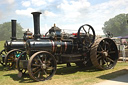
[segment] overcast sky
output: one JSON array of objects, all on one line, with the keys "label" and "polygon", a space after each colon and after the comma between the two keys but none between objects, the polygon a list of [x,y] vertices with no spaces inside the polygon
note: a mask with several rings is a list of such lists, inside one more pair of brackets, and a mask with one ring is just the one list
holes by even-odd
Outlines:
[{"label": "overcast sky", "polygon": [[[31,12],[37,11],[41,11],[42,13],[40,18],[41,18],[40,26],[41,28],[41,33],[45,33],[55,23],[57,24],[55,25],[62,29],[78,30],[79,27],[84,24],[88,24],[92,25],[97,34],[103,34],[102,29],[104,22],[109,20],[109,19],[114,17],[116,15],[123,13],[128,13],[128,0],[0,0],[0,24],[11,21],[11,19],[16,19],[18,23],[22,24],[21,25],[24,29],[25,30],[29,28],[32,32],[33,30],[33,16],[32,18]],[[71,32],[70,30],[69,32]]]}]

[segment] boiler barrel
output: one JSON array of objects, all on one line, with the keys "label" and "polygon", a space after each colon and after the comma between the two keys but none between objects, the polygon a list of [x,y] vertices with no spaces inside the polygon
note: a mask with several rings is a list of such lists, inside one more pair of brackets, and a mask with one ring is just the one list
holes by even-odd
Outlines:
[{"label": "boiler barrel", "polygon": [[73,45],[72,42],[66,42],[58,41],[54,41],[47,39],[43,39],[41,40],[37,41],[39,40],[34,41],[36,40],[28,40],[26,43],[26,48],[28,53],[30,53],[32,51],[46,51],[54,53],[71,53],[72,49],[73,49]]},{"label": "boiler barrel", "polygon": [[19,41],[6,41],[4,45],[5,50],[8,51],[12,50],[13,49],[17,49],[24,50],[25,48],[25,43],[27,43],[22,40],[17,40]]}]

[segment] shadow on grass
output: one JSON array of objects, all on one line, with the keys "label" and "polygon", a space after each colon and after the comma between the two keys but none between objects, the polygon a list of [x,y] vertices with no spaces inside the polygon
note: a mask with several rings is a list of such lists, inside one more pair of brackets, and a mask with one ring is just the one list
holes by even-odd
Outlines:
[{"label": "shadow on grass", "polygon": [[5,71],[4,67],[5,69],[5,67],[1,65],[0,66],[0,71]]},{"label": "shadow on grass", "polygon": [[[86,72],[94,72],[99,70],[93,68],[89,68],[85,67],[86,68],[80,68],[76,66],[66,67],[63,65],[61,66],[57,66],[60,68],[57,68],[57,71],[55,75],[63,75],[72,74],[79,71]],[[7,74],[3,76],[9,76],[15,81],[19,81],[19,83],[34,83],[35,81],[31,79],[28,73],[25,74],[21,77],[23,78],[18,78],[17,74],[19,73],[15,74]],[[3,69],[1,66],[0,69]]]},{"label": "shadow on grass", "polygon": [[[93,67],[83,67],[83,68],[81,68],[77,66],[71,66],[71,67],[62,66],[62,67],[60,66],[60,68],[57,68],[57,71],[56,72],[57,75],[66,75],[66,74],[72,74],[78,72],[78,71],[81,71],[81,72],[96,72],[96,71],[102,71],[95,68]],[[58,67],[58,66],[57,66]]]},{"label": "shadow on grass", "polygon": [[[9,76],[15,81],[19,81],[19,83],[33,83],[34,82],[29,76],[29,74],[25,74],[21,77],[23,78],[19,78],[18,76],[18,72],[17,74],[12,74],[14,73],[10,74],[2,75],[4,76]],[[7,67],[0,65],[0,71],[8,71],[6,72],[12,71],[10,72],[17,70],[15,69],[8,69]]]},{"label": "shadow on grass", "polygon": [[17,70],[15,68],[11,68],[4,66],[0,65],[0,71],[10,71]]},{"label": "shadow on grass", "polygon": [[[128,82],[128,73],[128,69],[123,69],[118,71],[117,71],[107,74],[97,77],[98,78],[108,80],[117,81],[124,82]],[[126,73],[127,75],[125,75]],[[120,77],[119,78],[119,76],[120,76]]]},{"label": "shadow on grass", "polygon": [[0,66],[0,71],[7,71],[16,70],[14,69],[9,69],[8,67],[1,65]]},{"label": "shadow on grass", "polygon": [[9,76],[15,81],[19,81],[19,83],[31,83],[36,82],[32,80],[29,76],[29,74],[25,74],[21,77],[23,78],[20,78],[16,75],[18,74],[7,74],[3,76]]}]

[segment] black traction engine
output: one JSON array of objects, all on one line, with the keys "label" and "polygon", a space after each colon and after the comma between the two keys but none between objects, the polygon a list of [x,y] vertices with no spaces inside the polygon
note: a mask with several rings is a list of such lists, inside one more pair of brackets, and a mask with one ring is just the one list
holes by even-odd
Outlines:
[{"label": "black traction engine", "polygon": [[56,72],[57,64],[75,63],[76,65],[80,67],[93,66],[99,69],[104,70],[113,68],[115,66],[119,56],[118,57],[118,52],[117,47],[114,41],[109,38],[101,38],[95,39],[95,32],[92,26],[87,24],[81,26],[78,30],[78,32],[72,34],[62,33],[60,28],[56,27],[56,25],[53,26],[45,35],[45,37],[41,38],[40,29],[40,12],[33,12],[34,24],[34,38],[32,39],[27,40],[26,43],[25,47],[26,51],[20,54],[20,55],[17,60],[17,67],[19,72],[18,76],[21,77],[27,70],[30,76],[30,77],[36,81],[42,81],[50,79],[55,73]]}]

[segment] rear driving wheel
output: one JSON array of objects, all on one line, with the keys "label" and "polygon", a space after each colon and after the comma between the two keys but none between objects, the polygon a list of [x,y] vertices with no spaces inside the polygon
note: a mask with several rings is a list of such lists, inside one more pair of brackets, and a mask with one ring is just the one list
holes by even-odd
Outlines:
[{"label": "rear driving wheel", "polygon": [[56,70],[56,61],[54,57],[51,53],[45,51],[41,51],[39,52],[35,52],[37,53],[33,54],[28,62],[28,72],[31,78],[35,80],[36,81],[44,81],[50,79],[51,79],[51,77],[55,74]]},{"label": "rear driving wheel", "polygon": [[93,65],[97,68],[102,70],[111,69],[115,66],[119,57],[118,52],[117,46],[116,45],[114,41],[108,38],[100,38],[98,39],[97,39],[91,48],[90,57]]}]

